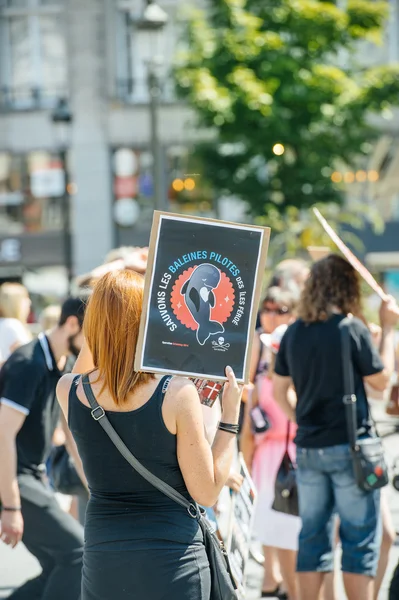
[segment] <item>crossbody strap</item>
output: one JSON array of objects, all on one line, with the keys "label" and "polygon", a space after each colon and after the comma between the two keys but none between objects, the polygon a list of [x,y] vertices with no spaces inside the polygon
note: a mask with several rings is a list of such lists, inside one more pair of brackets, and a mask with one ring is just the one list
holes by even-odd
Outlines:
[{"label": "crossbody strap", "polygon": [[[254,383],[254,388],[257,384],[258,377],[261,373],[260,366],[262,359],[264,348],[264,346],[260,338],[260,333],[257,329],[256,335],[257,334],[259,341],[260,346],[259,351],[256,370],[253,385]],[[251,408],[256,408],[259,404],[259,394],[257,389],[251,393]]]},{"label": "crossbody strap", "polygon": [[[146,469],[127,447],[113,427],[105,413],[104,409],[99,405],[94,395],[89,379],[88,375],[83,375],[82,378],[83,389],[87,399],[92,409],[91,414],[94,420],[98,422],[121,454],[125,459],[141,476],[162,493],[186,509],[191,517],[199,519],[201,515],[199,508],[194,502],[190,502],[181,494]],[[165,380],[162,387],[162,393],[166,393],[167,385],[171,378]]]},{"label": "crossbody strap", "polygon": [[286,447],[285,449],[287,453],[289,448],[290,436],[291,422],[289,419],[287,423],[286,438]]},{"label": "crossbody strap", "polygon": [[349,443],[352,448],[356,447],[357,441],[357,399],[355,394],[354,371],[351,347],[351,340],[349,328],[350,322],[350,318],[346,316],[341,322],[339,326],[340,330],[343,379],[344,385],[344,394],[343,401],[345,405],[346,420]]}]

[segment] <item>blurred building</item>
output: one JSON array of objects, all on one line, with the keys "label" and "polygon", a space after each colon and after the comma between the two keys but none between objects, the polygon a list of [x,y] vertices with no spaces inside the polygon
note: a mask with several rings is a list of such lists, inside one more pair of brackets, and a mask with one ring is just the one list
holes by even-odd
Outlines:
[{"label": "blurred building", "polygon": [[[147,59],[161,56],[163,60],[157,71],[161,89],[159,115],[159,136],[161,140],[166,208],[172,177],[185,177],[187,148],[198,133],[194,128],[191,113],[174,95],[170,71],[174,55],[178,51],[184,17],[183,0],[164,0],[159,3],[168,15],[168,22],[157,40],[158,48],[149,47],[148,36],[136,26],[145,2],[138,0],[0,0],[0,277],[18,274],[23,266],[30,269],[64,264],[63,211],[63,193],[67,183],[71,212],[74,273],[82,273],[102,262],[107,252],[115,245],[147,243],[153,205],[152,156],[149,151],[150,137],[149,90],[147,79]],[[61,140],[51,116],[61,98],[68,101],[72,119],[70,127],[65,126]],[[66,167],[68,180],[63,179]]]},{"label": "blurred building", "polygon": [[[386,223],[385,232],[381,235],[376,235],[370,225],[364,231],[356,234],[362,239],[365,250],[363,258],[371,269],[382,274],[387,288],[398,297],[399,293],[399,122],[399,109],[391,109],[387,107],[378,116],[374,116],[371,121],[381,132],[380,138],[374,143],[370,158],[363,165],[359,165],[359,171],[346,174],[352,182],[347,185],[348,200],[355,199],[377,206],[380,214]],[[390,18],[386,26],[384,43],[379,46],[369,43],[359,43],[357,58],[360,63],[368,67],[398,63],[399,59],[399,0],[389,0],[390,8]],[[366,177],[366,172],[372,176]]]},{"label": "blurred building", "polygon": [[[370,161],[367,165],[368,169],[378,173],[378,177],[370,186],[358,185],[357,191],[363,197],[367,196],[370,200],[378,202],[383,217],[387,220],[394,219],[399,221],[399,109],[392,110],[387,107],[377,116],[372,118],[372,123],[381,131],[381,137],[374,146]],[[390,5],[390,18],[385,29],[384,43],[378,46],[369,42],[359,43],[357,58],[360,64],[370,67],[382,65],[387,65],[399,62],[399,0],[388,0]]]},{"label": "blurred building", "polygon": [[[185,184],[195,200],[196,173],[187,161],[187,150],[198,135],[191,112],[175,97],[170,72],[172,60],[182,43],[185,0],[158,0],[169,19],[157,47],[149,46],[148,37],[136,26],[146,0],[0,0],[0,277],[19,276],[23,267],[32,270],[65,265],[65,238],[63,234],[66,200],[71,209],[73,265],[74,274],[85,272],[101,262],[108,251],[115,245],[147,243],[153,205],[153,183],[151,170],[149,96],[147,61],[150,55],[163,58],[158,73],[161,88],[159,118],[165,208],[173,199],[171,182],[176,181],[175,190]],[[399,219],[398,152],[399,115],[384,114],[378,124],[386,135],[384,145],[375,159],[375,169],[386,170],[375,188],[353,192],[385,199],[387,217]],[[386,45],[371,54],[364,47],[364,57],[377,63],[399,60],[399,0],[392,0],[391,22],[387,25]],[[52,119],[53,111],[61,99],[67,99],[73,121],[60,138]],[[387,189],[396,191],[396,195],[385,194]],[[195,0],[196,7],[206,0]],[[206,202],[202,211],[210,210]]]}]

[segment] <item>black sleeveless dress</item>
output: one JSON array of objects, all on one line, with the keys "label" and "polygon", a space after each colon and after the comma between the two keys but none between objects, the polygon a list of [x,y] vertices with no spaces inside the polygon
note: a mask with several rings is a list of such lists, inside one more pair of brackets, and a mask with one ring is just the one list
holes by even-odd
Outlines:
[{"label": "black sleeveless dress", "polygon": [[[196,520],[190,517],[187,511],[155,489],[135,471],[120,454],[99,424],[91,417],[91,409],[81,403],[76,394],[78,376],[71,387],[68,420],[81,457],[91,493],[86,515],[84,559],[82,581],[82,600],[210,600],[210,581],[209,566],[203,542],[203,536]],[[141,408],[128,412],[105,411],[109,420],[129,449],[150,471],[190,499],[177,460],[176,437],[169,432],[164,423],[162,411],[164,377],[151,398]]]}]

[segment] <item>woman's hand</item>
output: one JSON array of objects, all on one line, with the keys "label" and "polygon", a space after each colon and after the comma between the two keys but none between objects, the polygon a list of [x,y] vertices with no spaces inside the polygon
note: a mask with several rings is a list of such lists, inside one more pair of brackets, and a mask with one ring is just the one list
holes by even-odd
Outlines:
[{"label": "woman's hand", "polygon": [[226,484],[229,488],[235,492],[239,492],[242,486],[244,479],[242,475],[238,473],[234,472],[231,472],[227,480]]},{"label": "woman's hand", "polygon": [[372,340],[374,344],[377,348],[379,348],[381,341],[382,332],[382,328],[378,325],[374,323],[369,323],[368,326],[369,329],[372,337]]},{"label": "woman's hand", "polygon": [[242,402],[247,403],[249,400],[254,389],[254,384],[251,382],[243,386]]},{"label": "woman's hand", "polygon": [[24,527],[24,523],[21,511],[1,511],[0,529],[1,539],[5,544],[15,548],[22,538]]},{"label": "woman's hand", "polygon": [[227,365],[226,370],[227,381],[224,387],[222,399],[222,421],[234,424],[238,423],[240,411],[241,400],[243,389],[243,385],[238,385],[233,369]]}]

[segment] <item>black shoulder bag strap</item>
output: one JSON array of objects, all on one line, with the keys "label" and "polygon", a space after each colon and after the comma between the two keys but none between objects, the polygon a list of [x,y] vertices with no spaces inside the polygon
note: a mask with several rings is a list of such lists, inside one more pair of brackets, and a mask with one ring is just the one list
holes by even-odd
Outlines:
[{"label": "black shoulder bag strap", "polygon": [[[388,472],[384,456],[384,450],[381,441],[379,437],[370,437],[358,440],[356,403],[357,401],[355,393],[354,378],[354,372],[352,360],[351,345],[351,339],[349,329],[349,318],[345,318],[340,323],[342,362],[343,368],[344,390],[344,399],[349,443],[351,447],[355,479],[359,488],[366,492],[377,490],[388,484]],[[371,420],[371,414],[368,406],[368,412]]]},{"label": "black shoulder bag strap", "polygon": [[[186,498],[170,486],[154,475],[144,467],[136,457],[132,454],[113,427],[105,413],[104,409],[99,405],[92,390],[88,375],[83,375],[82,378],[83,389],[87,399],[92,409],[91,414],[94,420],[98,421],[108,436],[125,459],[141,476],[162,493],[186,509],[192,518],[200,519],[201,515],[200,509],[197,504],[193,502],[189,502]],[[163,394],[166,392],[167,386],[171,378],[168,378],[164,383],[162,389]]]},{"label": "black shoulder bag strap", "polygon": [[286,439],[286,443],[285,452],[288,453],[289,453],[289,448],[290,434],[291,422],[289,419],[287,423]]},{"label": "black shoulder bag strap", "polygon": [[340,325],[342,364],[344,387],[344,396],[343,400],[345,405],[347,429],[349,443],[352,449],[356,447],[357,443],[357,399],[355,393],[354,374],[353,369],[351,345],[351,340],[349,330],[350,319],[347,317],[341,321]]}]

